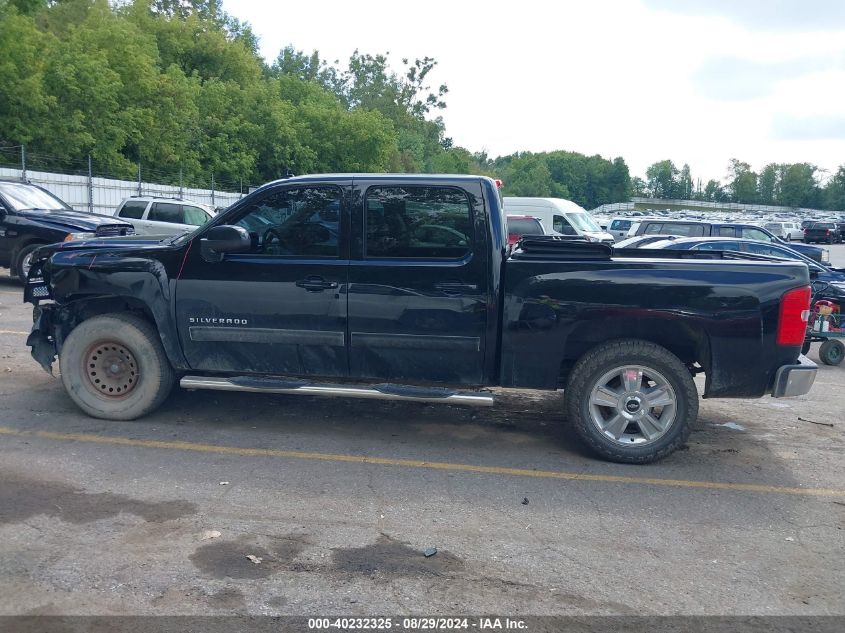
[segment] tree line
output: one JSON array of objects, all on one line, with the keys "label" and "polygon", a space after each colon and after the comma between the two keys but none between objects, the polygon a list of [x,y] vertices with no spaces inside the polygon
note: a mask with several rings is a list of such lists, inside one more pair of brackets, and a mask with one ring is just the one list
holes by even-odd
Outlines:
[{"label": "tree line", "polygon": [[725,183],[712,179],[704,185],[694,182],[689,165],[685,164],[679,170],[671,160],[657,161],[647,169],[645,179],[634,177],[631,184],[633,195],[655,198],[674,199],[691,199],[718,202],[730,202],[839,210],[845,210],[845,165],[840,166],[837,171],[822,184],[823,170],[810,163],[781,164],[769,163],[759,173],[752,170],[748,163],[731,158]]},{"label": "tree line", "polygon": [[259,184],[291,173],[338,172],[413,172],[482,174],[504,179],[507,194],[569,198],[589,209],[605,203],[627,201],[632,194],[656,197],[699,197],[749,202],[752,189],[754,201],[845,208],[845,166],[821,188],[817,167],[773,164],[758,175],[737,160],[732,181],[695,188],[687,165],[679,171],[669,160],[650,166],[645,179],[631,178],[625,160],[563,151],[538,153],[520,152],[496,158],[455,145],[447,134],[442,117],[448,93],[447,85],[430,86],[431,73],[438,63],[429,56],[393,64],[388,54],[353,53],[345,63],[324,61],[317,51],[308,53],[286,46],[270,64],[259,55],[258,40],[250,26],[223,11],[217,0],[0,0],[0,162],[22,144],[43,170],[79,167],[90,155],[99,175],[133,179],[140,164],[161,182],[207,183],[211,173],[218,183]]}]

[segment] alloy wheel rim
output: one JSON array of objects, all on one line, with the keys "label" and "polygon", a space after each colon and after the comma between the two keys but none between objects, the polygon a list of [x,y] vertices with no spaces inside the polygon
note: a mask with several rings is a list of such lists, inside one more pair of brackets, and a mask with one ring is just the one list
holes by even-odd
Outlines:
[{"label": "alloy wheel rim", "polygon": [[640,365],[628,365],[612,369],[604,374],[595,382],[588,401],[591,422],[607,439],[620,446],[643,446],[655,443],[666,434],[675,422],[678,409],[677,396],[671,384],[659,371]]}]

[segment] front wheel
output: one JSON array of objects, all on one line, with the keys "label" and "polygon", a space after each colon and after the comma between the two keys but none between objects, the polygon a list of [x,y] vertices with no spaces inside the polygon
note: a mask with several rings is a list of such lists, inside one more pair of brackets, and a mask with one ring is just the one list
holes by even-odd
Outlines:
[{"label": "front wheel", "polygon": [[819,347],[819,358],[824,364],[834,366],[841,364],[845,355],[845,346],[840,340],[828,339]]},{"label": "front wheel", "polygon": [[132,420],[156,409],[166,398],[174,384],[174,374],[160,342],[157,331],[147,320],[130,313],[114,313],[93,317],[84,321],[71,331],[62,348],[59,360],[62,380],[68,394],[81,409],[93,417],[114,420]]},{"label": "front wheel", "polygon": [[19,281],[25,284],[31,267],[31,262],[34,251],[44,245],[42,244],[32,244],[22,248],[17,254],[15,261],[15,268]]},{"label": "front wheel", "polygon": [[578,361],[572,369],[564,395],[567,416],[580,438],[592,451],[609,460],[622,463],[650,463],[666,457],[686,443],[698,413],[698,393],[689,371],[677,357],[661,346],[643,340],[621,340],[607,343],[593,349]]}]

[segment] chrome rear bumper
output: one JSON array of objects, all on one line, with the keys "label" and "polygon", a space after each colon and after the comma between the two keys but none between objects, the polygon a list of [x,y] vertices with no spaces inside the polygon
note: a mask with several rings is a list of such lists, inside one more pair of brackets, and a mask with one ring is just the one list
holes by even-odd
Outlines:
[{"label": "chrome rear bumper", "polygon": [[776,374],[772,391],[772,397],[778,398],[783,397],[791,397],[803,395],[809,392],[814,382],[817,371],[817,365],[811,361],[804,355],[800,355],[798,359],[798,364],[790,365],[786,365],[779,368]]}]

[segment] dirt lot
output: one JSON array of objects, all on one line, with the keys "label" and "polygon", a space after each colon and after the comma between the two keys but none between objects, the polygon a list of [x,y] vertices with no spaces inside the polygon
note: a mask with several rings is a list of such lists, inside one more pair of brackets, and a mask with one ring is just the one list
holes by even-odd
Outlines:
[{"label": "dirt lot", "polygon": [[[706,401],[688,446],[660,464],[642,467],[606,464],[583,453],[568,431],[559,397],[513,396],[495,410],[475,411],[444,406],[176,391],[157,414],[137,422],[106,422],[85,417],[66,397],[59,381],[47,375],[31,360],[24,342],[31,320],[16,283],[2,279],[0,289],[0,614],[484,614],[845,614],[845,464],[844,367],[822,367],[812,394],[795,400]],[[428,559],[421,552],[431,546],[439,552]]]}]

